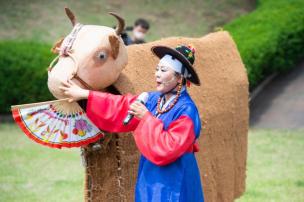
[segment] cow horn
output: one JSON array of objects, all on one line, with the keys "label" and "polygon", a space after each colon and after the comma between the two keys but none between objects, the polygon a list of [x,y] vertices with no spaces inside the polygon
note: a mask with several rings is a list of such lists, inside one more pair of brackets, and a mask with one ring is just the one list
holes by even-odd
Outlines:
[{"label": "cow horn", "polygon": [[73,13],[69,8],[65,7],[65,11],[71,22],[74,27],[76,24],[76,18],[74,14]]},{"label": "cow horn", "polygon": [[111,12],[109,12],[109,14],[115,17],[118,21],[118,27],[117,25],[115,32],[116,30],[116,33],[118,36],[122,33],[124,29],[125,23],[124,19],[120,17],[120,16],[115,13]]}]

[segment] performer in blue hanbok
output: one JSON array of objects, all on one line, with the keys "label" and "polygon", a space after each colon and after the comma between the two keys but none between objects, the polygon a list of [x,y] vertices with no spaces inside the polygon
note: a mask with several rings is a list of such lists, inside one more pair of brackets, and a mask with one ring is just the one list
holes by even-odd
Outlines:
[{"label": "performer in blue hanbok", "polygon": [[[81,88],[71,81],[64,83],[61,88],[73,101],[86,98],[88,99],[86,111],[88,116],[100,129],[110,132],[123,132],[134,131],[133,135],[137,146],[142,155],[139,164],[135,195],[135,201],[140,202],[200,202],[204,201],[203,190],[198,167],[194,152],[198,151],[196,141],[200,134],[201,128],[201,124],[197,108],[187,91],[187,86],[191,83],[196,85],[200,85],[200,81],[197,74],[194,69],[193,65],[195,58],[195,51],[193,47],[181,45],[174,49],[166,46],[156,46],[152,47],[152,51],[160,60],[155,73],[155,77],[157,85],[156,91],[148,93],[148,98],[145,104],[137,101],[138,96],[130,95],[115,95],[108,93],[85,90]],[[127,124],[123,124],[124,119],[128,113],[136,116]]]}]

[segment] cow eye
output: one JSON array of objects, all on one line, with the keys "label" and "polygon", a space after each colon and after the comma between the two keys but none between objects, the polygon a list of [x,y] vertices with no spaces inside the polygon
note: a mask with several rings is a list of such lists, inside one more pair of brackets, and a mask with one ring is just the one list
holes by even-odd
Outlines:
[{"label": "cow eye", "polygon": [[107,57],[107,53],[103,51],[102,51],[98,53],[98,58],[102,60],[105,60]]}]

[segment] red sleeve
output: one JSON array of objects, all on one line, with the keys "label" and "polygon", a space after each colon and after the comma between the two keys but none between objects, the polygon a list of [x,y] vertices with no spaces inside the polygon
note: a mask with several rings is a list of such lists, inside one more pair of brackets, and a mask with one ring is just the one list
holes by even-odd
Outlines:
[{"label": "red sleeve", "polygon": [[192,119],[187,116],[183,115],[176,120],[172,122],[166,130],[164,130],[164,126],[162,121],[154,116],[149,112],[147,112],[139,123],[137,127],[134,132],[134,136],[137,146],[142,154],[148,159],[155,164],[160,166],[168,164],[175,161],[179,157],[182,155],[192,147],[195,139],[194,125]]},{"label": "red sleeve", "polygon": [[89,93],[86,111],[88,117],[96,126],[102,130],[110,132],[124,132],[133,131],[139,123],[139,118],[138,120],[135,116],[127,125],[123,125],[123,121],[127,114],[128,113],[129,105],[137,99],[137,96],[131,95],[130,94],[124,95],[115,95],[108,93],[94,91],[90,91]]}]

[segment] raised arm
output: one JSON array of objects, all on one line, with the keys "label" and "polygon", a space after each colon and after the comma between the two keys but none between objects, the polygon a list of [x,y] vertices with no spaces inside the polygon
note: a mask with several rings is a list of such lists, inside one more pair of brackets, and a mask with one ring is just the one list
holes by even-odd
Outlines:
[{"label": "raised arm", "polygon": [[88,97],[87,107],[86,109],[87,115],[94,124],[102,130],[110,132],[126,132],[133,131],[140,121],[135,117],[127,125],[123,125],[123,121],[127,114],[130,104],[136,100],[138,96],[130,95],[132,94],[120,95],[115,95],[108,93],[94,91],[90,91]]},{"label": "raised arm", "polygon": [[77,84],[70,80],[66,82],[64,80],[59,88],[65,92],[63,93],[69,97],[69,102],[77,101],[83,99],[88,99],[86,111],[88,116],[94,124],[102,130],[110,132],[124,132],[133,131],[136,127],[139,121],[135,116],[127,125],[123,125],[123,121],[128,112],[130,104],[136,100],[138,96],[130,95],[132,94],[122,95],[114,95],[109,93],[94,91],[87,90],[80,87]]}]

